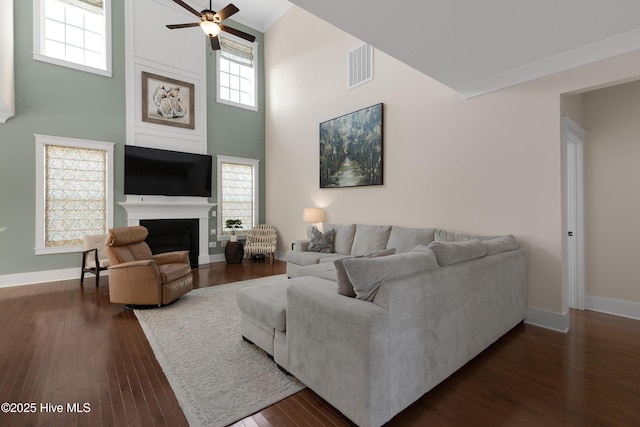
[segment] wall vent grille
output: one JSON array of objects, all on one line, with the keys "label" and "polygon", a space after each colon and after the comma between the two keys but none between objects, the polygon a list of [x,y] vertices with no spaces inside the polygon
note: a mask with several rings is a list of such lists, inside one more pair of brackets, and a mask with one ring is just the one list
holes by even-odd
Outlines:
[{"label": "wall vent grille", "polygon": [[373,47],[367,44],[363,44],[348,52],[348,89],[351,89],[365,83],[373,78]]}]

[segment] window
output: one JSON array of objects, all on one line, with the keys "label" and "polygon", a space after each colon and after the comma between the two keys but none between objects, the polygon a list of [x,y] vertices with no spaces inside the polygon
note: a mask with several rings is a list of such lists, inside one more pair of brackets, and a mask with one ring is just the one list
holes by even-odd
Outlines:
[{"label": "window", "polygon": [[111,77],[111,27],[110,10],[111,0],[33,0],[34,10],[34,59]]},{"label": "window", "polygon": [[257,44],[226,36],[219,36],[221,49],[216,52],[217,58],[216,62],[217,70],[217,102],[232,105],[258,111],[257,96]]},{"label": "window", "polygon": [[82,244],[82,236],[90,234],[104,234],[113,224],[113,143],[64,138],[36,134],[36,255],[78,251]]},{"label": "window", "polygon": [[251,230],[258,223],[259,211],[259,160],[222,156],[217,156],[218,186],[218,204],[220,208],[218,216],[218,235],[225,239],[232,231],[226,229],[225,224],[227,219],[242,219],[242,228],[239,232]]}]

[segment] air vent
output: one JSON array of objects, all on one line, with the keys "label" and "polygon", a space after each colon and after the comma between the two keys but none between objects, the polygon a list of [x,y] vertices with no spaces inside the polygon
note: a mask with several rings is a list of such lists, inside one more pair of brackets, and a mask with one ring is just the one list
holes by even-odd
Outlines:
[{"label": "air vent", "polygon": [[373,77],[373,48],[366,44],[362,44],[362,45],[352,50],[348,54],[348,88],[351,89],[360,85],[372,79]]}]

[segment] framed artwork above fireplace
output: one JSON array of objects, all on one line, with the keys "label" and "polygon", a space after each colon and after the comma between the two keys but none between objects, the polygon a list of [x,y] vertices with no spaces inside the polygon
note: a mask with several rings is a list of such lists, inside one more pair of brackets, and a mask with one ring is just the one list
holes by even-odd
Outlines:
[{"label": "framed artwork above fireplace", "polygon": [[190,129],[195,129],[194,92],[194,84],[142,71],[142,121],[146,122]]}]

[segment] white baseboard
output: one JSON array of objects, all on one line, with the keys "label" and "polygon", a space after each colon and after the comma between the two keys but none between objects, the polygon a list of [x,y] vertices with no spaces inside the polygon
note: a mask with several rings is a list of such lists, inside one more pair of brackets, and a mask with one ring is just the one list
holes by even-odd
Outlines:
[{"label": "white baseboard", "polygon": [[585,309],[623,317],[625,317],[640,320],[640,303],[603,297],[595,296],[587,296],[585,298]]},{"label": "white baseboard", "polygon": [[[81,274],[80,267],[64,269],[22,273],[4,275],[0,275],[0,288],[5,287],[17,286],[56,281],[79,279]],[[211,255],[207,258],[207,262],[225,262],[224,254],[218,254],[216,255]],[[108,270],[105,270],[100,273],[103,276],[108,276]],[[94,276],[90,273],[85,277],[92,277]],[[199,262],[203,261],[202,257],[199,257]]]},{"label": "white baseboard", "polygon": [[[220,262],[226,262],[225,257],[226,256],[222,253],[223,254],[218,254],[210,255],[211,263]],[[284,252],[278,252],[278,251],[274,253],[274,258],[278,260],[286,261],[286,253]]]},{"label": "white baseboard", "polygon": [[[0,287],[7,287],[25,285],[38,283],[78,279],[79,282],[81,272],[79,267],[73,268],[23,273],[4,275],[0,275]],[[101,276],[108,275],[108,271],[106,270],[101,272]],[[90,273],[87,277],[94,277]]]},{"label": "white baseboard", "polygon": [[210,255],[210,262],[213,263],[220,262],[224,262],[225,260],[225,256],[222,252],[222,254],[218,254]]},{"label": "white baseboard", "polygon": [[569,332],[570,322],[570,316],[568,311],[565,313],[557,313],[535,308],[528,307],[527,312],[527,316],[525,319],[525,323],[564,333]]}]

